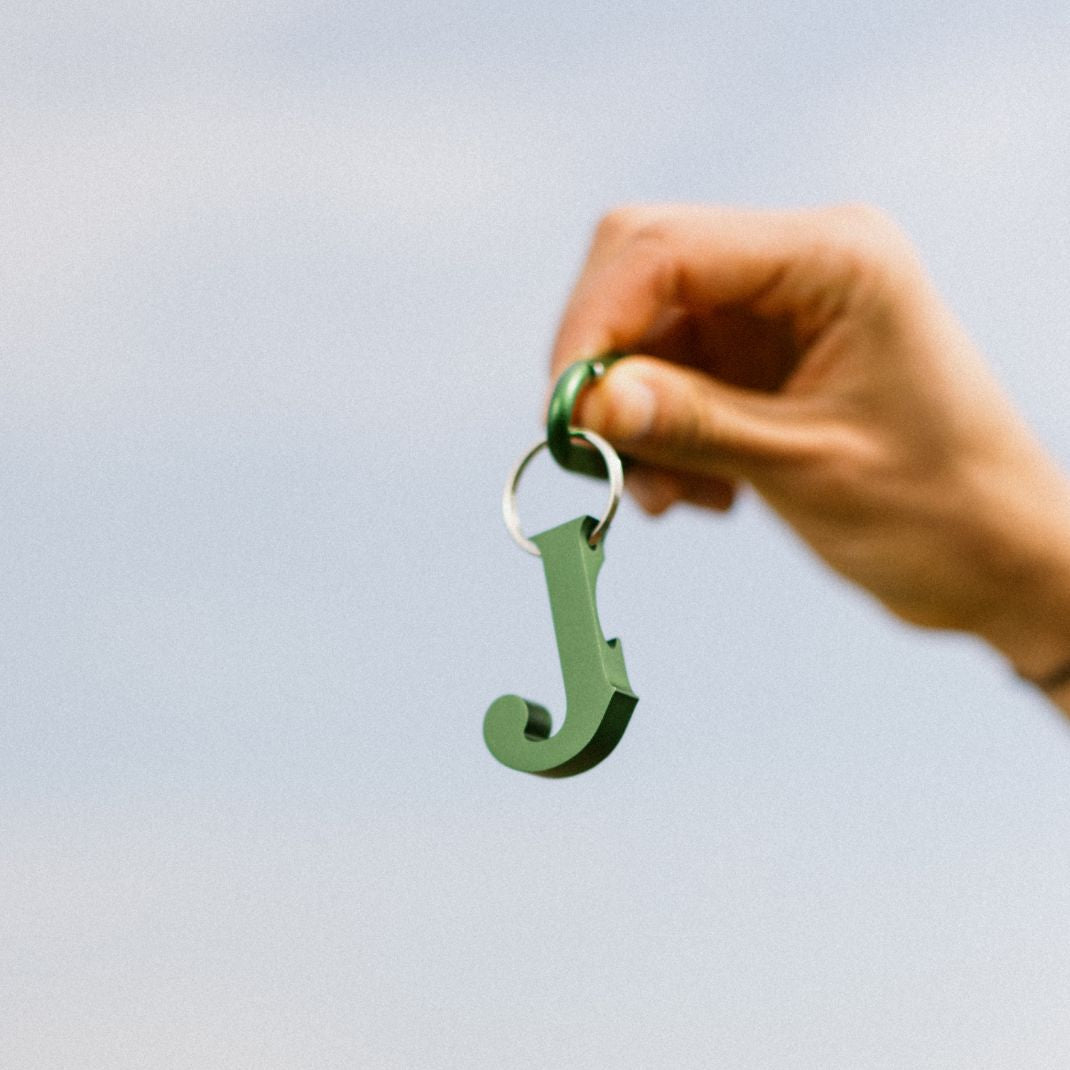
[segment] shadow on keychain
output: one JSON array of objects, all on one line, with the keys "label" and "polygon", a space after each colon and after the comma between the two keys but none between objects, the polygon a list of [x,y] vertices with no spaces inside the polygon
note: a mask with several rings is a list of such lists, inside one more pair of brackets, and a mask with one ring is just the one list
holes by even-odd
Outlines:
[{"label": "shadow on keychain", "polygon": [[[566,715],[556,734],[547,708],[517,695],[503,695],[490,706],[484,718],[484,737],[488,748],[499,761],[514,769],[548,777],[564,777],[583,772],[604,760],[622,738],[638,699],[628,682],[620,640],[605,640],[598,616],[595,593],[597,576],[604,560],[603,540],[619,504],[623,487],[623,469],[620,457],[607,441],[593,432],[572,427],[568,422],[575,399],[584,384],[602,373],[612,357],[575,364],[560,377],[550,404],[547,439],[534,445],[510,473],[503,496],[503,512],[508,531],[523,549],[541,558],[545,573],[566,696]],[[565,468],[608,477],[610,485],[609,501],[601,520],[584,515],[527,539],[521,530],[515,504],[517,487],[527,465],[547,446]],[[577,440],[594,447],[597,452],[576,444]]]}]

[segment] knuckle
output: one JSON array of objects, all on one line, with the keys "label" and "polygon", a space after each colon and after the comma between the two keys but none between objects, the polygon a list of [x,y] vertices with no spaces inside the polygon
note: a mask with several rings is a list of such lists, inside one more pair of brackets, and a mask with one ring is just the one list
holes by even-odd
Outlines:
[{"label": "knuckle", "polygon": [[836,205],[824,211],[823,239],[819,244],[822,257],[851,290],[861,295],[877,295],[885,292],[892,280],[902,280],[919,271],[917,256],[908,238],[891,216],[882,209],[867,203],[854,202]]},{"label": "knuckle", "polygon": [[596,255],[612,261],[615,270],[627,276],[636,290],[656,295],[660,300],[671,303],[677,299],[681,282],[677,237],[671,216],[658,207],[641,206],[618,208],[602,219],[595,239]]},{"label": "knuckle", "polygon": [[853,202],[835,206],[829,210],[833,238],[844,253],[861,266],[873,266],[889,264],[902,260],[911,248],[909,241],[895,220],[883,209],[868,203]]},{"label": "knuckle", "polygon": [[607,212],[600,220],[596,226],[595,235],[597,241],[616,241],[632,232],[638,224],[639,207],[632,205],[620,205]]},{"label": "knuckle", "polygon": [[635,243],[660,242],[666,238],[669,230],[663,211],[656,206],[637,204],[624,204],[616,207],[603,216],[596,228],[596,238],[600,241],[607,241],[615,244],[624,243]]},{"label": "knuckle", "polygon": [[821,486],[828,501],[845,503],[856,509],[861,489],[881,483],[888,487],[894,482],[895,472],[882,442],[871,434],[849,427],[833,427],[824,429],[813,438],[798,460],[808,466],[813,480]]},{"label": "knuckle", "polygon": [[845,202],[832,206],[828,211],[832,218],[838,221],[845,229],[859,233],[866,233],[894,229],[896,225],[889,214],[882,208],[867,202]]},{"label": "knuckle", "polygon": [[666,306],[675,304],[680,298],[683,283],[677,245],[671,222],[664,218],[651,218],[635,229],[621,255],[631,274],[637,279]]}]

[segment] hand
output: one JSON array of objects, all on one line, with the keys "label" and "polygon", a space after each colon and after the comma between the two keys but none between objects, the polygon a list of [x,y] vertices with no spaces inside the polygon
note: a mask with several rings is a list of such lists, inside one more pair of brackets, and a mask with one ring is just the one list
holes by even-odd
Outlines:
[{"label": "hand", "polygon": [[1070,491],[1063,477],[1013,409],[963,330],[934,291],[906,237],[883,214],[863,206],[778,213],[698,207],[637,207],[617,210],[603,220],[563,317],[553,354],[554,376],[574,360],[618,348],[637,355],[618,363],[580,399],[576,422],[598,431],[638,462],[628,481],[641,506],[657,514],[676,501],[727,509],[740,483],[750,484],[830,566],[865,588],[903,619],[921,625],[974,631],[1005,653],[1021,672],[1043,675],[1070,658]]}]

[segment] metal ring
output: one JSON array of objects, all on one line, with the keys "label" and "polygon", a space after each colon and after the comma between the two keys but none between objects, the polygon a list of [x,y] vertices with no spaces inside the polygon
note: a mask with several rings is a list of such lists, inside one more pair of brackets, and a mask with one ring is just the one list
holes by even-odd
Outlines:
[{"label": "metal ring", "polygon": [[[611,444],[595,432],[582,429],[576,429],[571,432],[571,437],[580,439],[595,447],[604,461],[609,475],[610,491],[605,512],[592,531],[588,541],[593,548],[604,537],[620,503],[623,491],[623,467],[619,456]],[[547,440],[541,440],[532,447],[513,468],[508,477],[502,497],[503,515],[507,529],[514,540],[522,549],[535,556],[542,556],[539,548],[523,534],[516,509],[516,493],[523,473],[528,465],[540,451],[548,445]]]},{"label": "metal ring", "polygon": [[602,377],[611,365],[625,355],[618,351],[610,351],[599,356],[577,361],[562,372],[555,384],[547,410],[547,438],[550,452],[558,464],[570,471],[600,478],[606,478],[606,470],[596,454],[572,444],[573,410],[580,395],[590,383]]}]

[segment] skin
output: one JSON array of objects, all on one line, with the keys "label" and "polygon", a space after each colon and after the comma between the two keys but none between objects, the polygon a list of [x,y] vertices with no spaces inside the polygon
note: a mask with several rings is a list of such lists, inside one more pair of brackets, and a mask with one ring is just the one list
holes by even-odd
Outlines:
[{"label": "skin", "polygon": [[[694,206],[640,206],[617,209],[601,221],[561,322],[553,353],[553,377],[575,360],[617,348],[633,353],[581,396],[576,421],[599,432],[637,461],[628,486],[643,509],[657,515],[678,501],[727,510],[741,485],[751,486],[824,561],[913,625],[973,632],[1001,652],[1018,672],[1040,678],[1070,661],[1070,485],[1015,411],[966,334],[930,283],[910,243],[896,225],[880,212],[862,205],[777,213]],[[1070,684],[1050,691],[1053,701],[1070,713]]]}]

